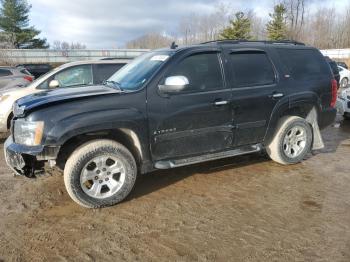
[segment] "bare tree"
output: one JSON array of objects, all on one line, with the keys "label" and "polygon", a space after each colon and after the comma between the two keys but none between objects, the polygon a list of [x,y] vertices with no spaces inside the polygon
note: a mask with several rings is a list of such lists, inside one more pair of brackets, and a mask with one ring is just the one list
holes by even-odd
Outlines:
[{"label": "bare tree", "polygon": [[247,15],[251,22],[251,33],[252,39],[257,40],[264,40],[268,37],[267,36],[265,25],[267,24],[267,20],[268,19],[257,16],[256,13],[252,10],[250,10],[247,14]]},{"label": "bare tree", "polygon": [[78,42],[74,43],[73,41],[70,45],[68,42],[64,41],[55,40],[53,43],[53,49],[58,50],[69,50],[82,49],[86,49],[86,45],[82,44]]},{"label": "bare tree", "polygon": [[175,40],[173,39],[175,38],[157,33],[151,33],[144,35],[128,42],[127,42],[126,46],[127,48],[146,49],[155,49],[170,46],[171,42]]},{"label": "bare tree", "polygon": [[302,32],[305,21],[305,16],[307,5],[307,0],[284,0],[283,3],[284,5],[287,9],[287,16],[288,34],[288,38],[294,40],[299,40],[300,36]]},{"label": "bare tree", "polygon": [[231,17],[233,13],[229,5],[221,3],[219,3],[216,7],[215,11],[211,14],[205,15],[199,15],[194,13],[190,15],[183,17],[179,24],[178,30],[180,35],[178,39],[180,44],[193,44],[202,42],[211,41],[219,38],[221,32],[228,24]]}]

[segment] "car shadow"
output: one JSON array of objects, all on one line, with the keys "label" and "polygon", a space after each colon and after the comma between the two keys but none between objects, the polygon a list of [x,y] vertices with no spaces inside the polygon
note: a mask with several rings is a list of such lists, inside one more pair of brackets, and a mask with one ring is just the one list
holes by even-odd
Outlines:
[{"label": "car shadow", "polygon": [[[157,171],[140,176],[137,181],[134,189],[126,201],[127,201],[141,197],[169,186],[196,174],[209,175],[222,171],[239,168],[249,165],[271,161],[265,153],[257,153],[248,155],[232,157],[213,161],[209,161],[204,163],[162,171]],[[324,139],[325,147],[324,149],[313,152],[314,155],[326,153],[335,153],[343,141],[350,139],[350,120],[345,120],[341,117],[337,117],[336,123],[322,131],[322,135]]]},{"label": "car shadow", "polygon": [[253,154],[228,158],[212,161],[210,161],[199,164],[176,168],[168,170],[157,171],[150,173],[142,175],[139,177],[135,185],[134,189],[126,201],[139,198],[169,186],[196,174],[206,175],[210,175],[216,172],[239,168],[249,165],[270,161],[270,160],[265,154],[257,153]]}]

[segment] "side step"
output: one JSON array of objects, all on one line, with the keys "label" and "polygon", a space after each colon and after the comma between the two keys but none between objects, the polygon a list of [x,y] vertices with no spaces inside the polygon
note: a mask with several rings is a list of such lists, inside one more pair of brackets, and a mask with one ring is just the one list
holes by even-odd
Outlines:
[{"label": "side step", "polygon": [[203,162],[207,161],[220,159],[235,156],[247,154],[261,151],[263,145],[259,144],[255,144],[257,145],[250,146],[246,146],[242,147],[232,150],[221,152],[209,154],[198,156],[188,158],[173,160],[167,160],[157,161],[155,164],[155,168],[160,169],[167,169],[184,166]]}]

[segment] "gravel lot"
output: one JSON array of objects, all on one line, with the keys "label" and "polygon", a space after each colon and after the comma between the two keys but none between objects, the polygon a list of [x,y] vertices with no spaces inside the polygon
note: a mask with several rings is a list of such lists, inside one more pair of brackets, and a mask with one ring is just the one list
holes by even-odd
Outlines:
[{"label": "gravel lot", "polygon": [[0,148],[0,261],[119,261],[123,260],[158,261],[194,261],[350,261],[350,122],[340,121],[340,126],[329,127],[323,133],[327,147],[301,164],[290,166],[279,166],[260,154],[233,158],[167,171],[154,173],[140,177],[134,191],[127,201],[117,206],[100,210],[89,210],[81,208],[70,200],[64,188],[62,175],[58,173],[51,176],[30,180],[12,176],[4,161],[2,138]]}]

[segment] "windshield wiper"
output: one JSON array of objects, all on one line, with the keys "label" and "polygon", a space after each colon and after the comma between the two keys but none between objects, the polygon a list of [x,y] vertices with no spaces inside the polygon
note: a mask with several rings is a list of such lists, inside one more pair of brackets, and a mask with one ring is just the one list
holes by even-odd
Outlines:
[{"label": "windshield wiper", "polygon": [[104,83],[104,85],[111,87],[109,84],[112,84],[112,88],[118,89],[119,91],[124,92],[123,88],[121,87],[120,83],[117,82],[112,80],[105,80]]}]

